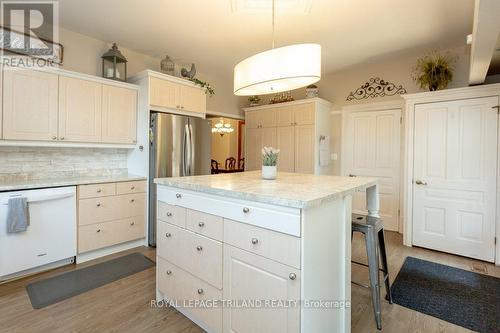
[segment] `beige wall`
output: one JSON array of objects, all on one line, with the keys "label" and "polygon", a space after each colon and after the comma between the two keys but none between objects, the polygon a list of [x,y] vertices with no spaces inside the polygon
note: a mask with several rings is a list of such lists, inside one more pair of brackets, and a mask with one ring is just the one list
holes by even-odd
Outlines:
[{"label": "beige wall", "polygon": [[[64,47],[64,63],[62,68],[73,71],[94,75],[101,76],[101,55],[109,49],[111,43],[80,34],[66,29],[60,28],[60,41]],[[197,68],[198,73],[196,77],[201,80],[205,80],[211,84],[215,89],[216,95],[207,99],[207,107],[209,111],[227,113],[233,115],[241,115],[242,112],[238,106],[238,97],[233,95],[233,82],[232,73],[223,76],[218,73],[211,73],[209,68]],[[148,69],[159,71],[161,59],[153,57],[127,49],[125,45],[119,45],[119,48],[128,60],[128,66],[127,68],[129,77],[143,70]]]},{"label": "beige wall", "polygon": [[[233,157],[238,159],[238,121],[234,119],[223,118],[225,123],[230,123],[234,131],[228,134],[224,134],[224,136],[220,136],[220,134],[212,133],[212,158],[220,163],[220,167],[224,169],[225,161],[228,157]],[[218,122],[222,118],[213,118],[212,123]]]},{"label": "beige wall", "polygon": [[[392,96],[372,98],[359,101],[346,101],[346,97],[352,92],[373,77],[378,77],[382,79],[404,87],[408,93],[412,93],[421,91],[419,87],[413,81],[411,77],[411,71],[418,57],[422,56],[422,52],[409,52],[396,55],[380,58],[330,74],[324,74],[320,82],[317,84],[319,88],[319,97],[327,100],[333,103],[332,110],[339,111],[343,106],[397,99],[401,99],[401,96]],[[470,48],[466,46],[450,49],[448,52],[457,56],[456,68],[454,75],[454,80],[450,83],[449,88],[463,87],[468,85],[469,61]],[[340,174],[341,154],[340,156],[341,138],[341,114],[332,115],[332,130],[331,143],[332,153],[337,153],[339,159],[336,161],[332,161],[334,174]],[[295,100],[305,98],[305,88],[292,91]],[[248,104],[246,98],[240,98],[240,106],[245,108]],[[272,95],[263,96],[263,103],[266,103]]]}]

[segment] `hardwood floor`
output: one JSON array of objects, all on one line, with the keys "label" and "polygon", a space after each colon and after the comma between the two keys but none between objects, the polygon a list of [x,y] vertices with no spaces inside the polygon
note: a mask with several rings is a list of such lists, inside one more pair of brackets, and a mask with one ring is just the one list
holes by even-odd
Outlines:
[{"label": "hardwood floor", "polygon": [[[109,259],[111,256],[77,266],[71,265],[23,279],[0,285],[0,332],[30,333],[47,332],[162,332],[174,333],[203,332],[196,325],[172,308],[155,308],[150,305],[155,296],[155,269],[152,268],[96,289],[39,310],[33,310],[24,286],[33,281]],[[403,263],[406,256],[412,256],[484,274],[500,277],[500,268],[488,263],[423,249],[403,247],[401,234],[386,232],[386,239],[390,272],[392,282]],[[383,333],[390,333],[451,333],[472,332],[463,328],[400,306],[395,304],[391,305],[383,301]],[[369,290],[352,285],[352,333],[376,332]],[[360,235],[355,235],[353,243],[353,259],[366,262],[363,241]],[[353,264],[352,277],[358,281],[368,283],[367,269]],[[140,251],[154,260],[155,249],[140,248],[132,251]]]}]

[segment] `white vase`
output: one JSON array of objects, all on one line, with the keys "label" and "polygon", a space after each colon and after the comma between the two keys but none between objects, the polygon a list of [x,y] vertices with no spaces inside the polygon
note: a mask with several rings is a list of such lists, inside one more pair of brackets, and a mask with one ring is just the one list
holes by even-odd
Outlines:
[{"label": "white vase", "polygon": [[276,179],[277,175],[277,166],[262,166],[262,178],[268,180],[272,180]]}]

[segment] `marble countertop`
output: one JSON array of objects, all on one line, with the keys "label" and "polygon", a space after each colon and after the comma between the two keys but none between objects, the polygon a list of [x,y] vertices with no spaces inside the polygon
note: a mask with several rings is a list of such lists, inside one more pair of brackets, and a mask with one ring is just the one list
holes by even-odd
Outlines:
[{"label": "marble countertop", "polygon": [[44,188],[81,185],[104,183],[133,181],[146,180],[146,177],[128,174],[122,175],[94,176],[80,176],[61,178],[40,179],[30,180],[20,180],[0,183],[0,191],[27,190],[27,189]]},{"label": "marble countertop", "polygon": [[263,180],[260,171],[249,172],[186,177],[164,178],[158,178],[153,181],[159,185],[164,185],[172,187],[239,199],[298,208],[305,208],[320,205],[325,202],[377,184],[376,178],[358,177],[348,177],[286,173],[279,172],[276,180]]}]

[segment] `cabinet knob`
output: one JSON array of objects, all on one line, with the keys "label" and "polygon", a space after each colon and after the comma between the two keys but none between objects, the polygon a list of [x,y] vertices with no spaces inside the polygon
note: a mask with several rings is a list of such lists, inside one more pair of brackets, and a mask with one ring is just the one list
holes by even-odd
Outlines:
[{"label": "cabinet knob", "polygon": [[296,278],[296,274],[294,273],[290,273],[289,276],[290,281],[291,280],[295,280]]},{"label": "cabinet knob", "polygon": [[97,189],[97,193],[101,193],[103,191],[101,189]]},{"label": "cabinet knob", "polygon": [[416,180],[415,183],[417,185],[424,185],[424,186],[428,185],[427,182],[422,181],[420,180]]},{"label": "cabinet knob", "polygon": [[172,213],[171,212],[167,212],[166,215],[167,217],[171,217],[172,215]]},{"label": "cabinet knob", "polygon": [[97,203],[96,207],[97,205],[97,207],[101,207],[101,203]]},{"label": "cabinet knob", "polygon": [[255,245],[259,243],[257,242],[259,242],[257,238],[252,238],[251,241],[252,244]]},{"label": "cabinet knob", "polygon": [[198,294],[200,294],[200,295],[204,293],[204,290],[201,288],[197,290]]},{"label": "cabinet knob", "polygon": [[57,138],[57,136],[52,136],[52,140],[56,140]]},{"label": "cabinet knob", "polygon": [[243,209],[243,213],[246,213],[244,214],[249,213],[250,209],[248,207],[244,207]]},{"label": "cabinet knob", "polygon": [[101,229],[97,229],[96,232],[99,233],[101,232]]},{"label": "cabinet knob", "polygon": [[181,106],[181,109],[184,109],[184,106]]},{"label": "cabinet knob", "polygon": [[203,249],[203,247],[201,246],[197,246],[196,249],[197,251],[201,252]]},{"label": "cabinet knob", "polygon": [[133,203],[135,202],[135,199],[131,199],[130,202]]},{"label": "cabinet knob", "polygon": [[172,237],[171,236],[171,233],[167,233],[164,235],[168,238]]},{"label": "cabinet knob", "polygon": [[180,107],[180,105],[177,105],[176,108],[179,109]]},{"label": "cabinet knob", "polygon": [[61,135],[60,140],[64,140],[65,139],[63,135],[62,137]]},{"label": "cabinet knob", "polygon": [[134,226],[135,224],[135,222],[131,222],[130,225],[130,226]]},{"label": "cabinet knob", "polygon": [[179,193],[177,193],[176,196],[176,198],[180,199],[181,197],[182,199],[182,195]]},{"label": "cabinet knob", "polygon": [[199,222],[198,225],[200,227],[204,227],[205,225],[205,223],[203,222]]},{"label": "cabinet knob", "polygon": [[167,275],[171,275],[172,274],[171,270],[167,270],[166,273]]},{"label": "cabinet knob", "polygon": [[135,188],[135,186],[131,186],[131,190],[134,190]]}]

